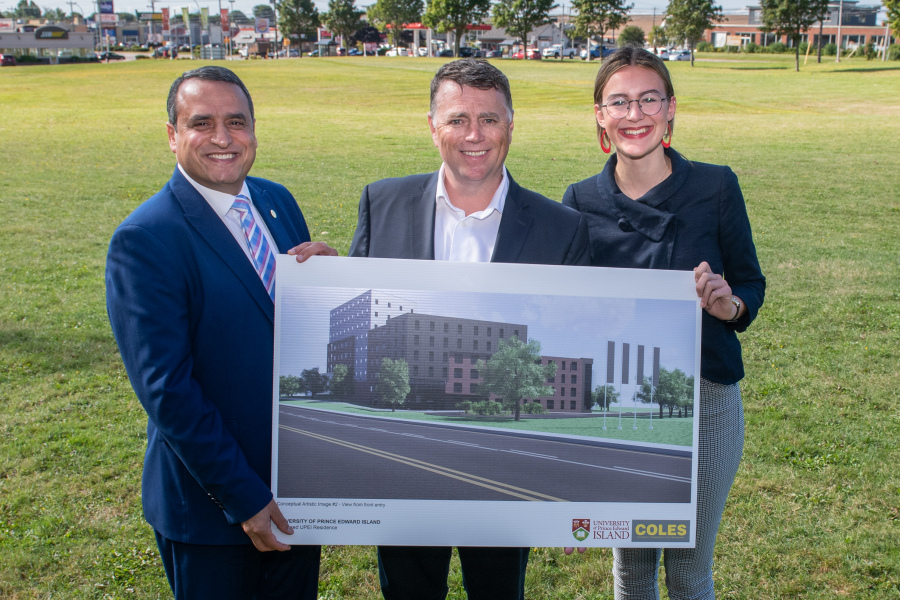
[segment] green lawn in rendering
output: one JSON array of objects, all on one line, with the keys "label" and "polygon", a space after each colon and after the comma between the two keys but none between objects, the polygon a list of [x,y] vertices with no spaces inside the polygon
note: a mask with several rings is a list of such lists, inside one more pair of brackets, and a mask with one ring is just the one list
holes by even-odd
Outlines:
[{"label": "green lawn in rendering", "polygon": [[[792,56],[700,54],[697,64],[671,63],[678,108],[673,145],[690,160],[728,164],[740,177],[767,286],[767,301],[753,327],[742,336],[747,375],[742,383],[747,424],[745,454],[720,530],[714,568],[719,599],[896,599],[900,594],[900,405],[898,371],[900,360],[900,156],[898,150],[900,68],[896,62],[814,60],[794,73]],[[174,76],[200,62],[151,60],[110,64],[4,68],[0,74],[0,352],[0,598],[170,598],[151,532],[140,514],[140,479],[146,417],[132,394],[106,319],[103,276],[106,248],[115,225],[168,181],[175,163],[165,136],[165,96]],[[439,161],[427,128],[428,86],[439,59],[352,58],[230,62],[254,95],[260,146],[253,174],[282,182],[295,194],[314,235],[346,253],[352,236],[360,190],[371,180],[438,169]],[[559,200],[568,184],[599,172],[605,159],[596,141],[591,88],[598,65],[576,61],[497,61],[511,81],[516,112],[514,138],[507,164],[518,183]],[[590,550],[585,556],[565,557],[560,549],[535,549],[527,581],[528,598],[554,600],[612,599],[609,550]],[[330,547],[323,550],[320,598],[366,600],[380,597],[372,547]],[[450,599],[464,598],[457,566],[453,566]]]}]

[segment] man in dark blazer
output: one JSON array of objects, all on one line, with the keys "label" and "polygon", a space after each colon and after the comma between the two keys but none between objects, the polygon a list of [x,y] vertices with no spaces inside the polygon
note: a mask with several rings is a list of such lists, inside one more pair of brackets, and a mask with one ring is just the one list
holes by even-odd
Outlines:
[{"label": "man in dark blazer", "polygon": [[[513,112],[508,78],[487,62],[465,59],[444,64],[431,83],[431,107],[428,117],[434,143],[439,148],[443,164],[438,172],[375,182],[365,187],[360,201],[358,223],[349,255],[392,258],[571,265],[590,265],[589,237],[586,222],[580,214],[516,184],[503,166],[513,134]],[[446,598],[451,547],[378,547],[379,575],[385,600],[434,600]],[[464,586],[470,600],[522,600],[529,548],[466,548],[459,548]]]},{"label": "man in dark blazer", "polygon": [[292,532],[270,492],[273,381],[274,253],[291,250],[295,255],[334,254],[326,245],[309,243],[309,232],[295,200],[283,186],[247,175],[255,159],[256,143],[252,100],[243,83],[230,71],[220,67],[205,67],[185,73],[173,83],[168,97],[168,138],[179,164],[163,189],[136,209],[116,230],[109,247],[106,276],[108,314],[131,384],[149,417],[142,494],[145,517],[154,529],[165,570],[176,599],[317,598],[319,546],[287,546],[276,540],[271,523],[286,533]]}]

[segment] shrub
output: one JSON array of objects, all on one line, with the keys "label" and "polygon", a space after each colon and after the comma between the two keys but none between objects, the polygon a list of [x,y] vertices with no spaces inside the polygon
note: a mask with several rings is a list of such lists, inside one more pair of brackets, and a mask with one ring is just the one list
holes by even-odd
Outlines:
[{"label": "shrub", "polygon": [[900,45],[896,44],[892,44],[888,49],[888,60],[900,60]]},{"label": "shrub", "polygon": [[531,403],[527,403],[523,405],[523,412],[527,414],[542,414],[546,412],[545,408],[538,402],[533,402]]},{"label": "shrub", "polygon": [[874,43],[870,42],[865,45],[863,52],[867,60],[872,60],[876,58],[877,54]]},{"label": "shrub", "polygon": [[776,42],[768,46],[768,52],[771,53],[779,53],[777,54],[785,53],[788,49],[784,43],[780,42]]},{"label": "shrub", "polygon": [[725,48],[725,52],[728,53],[739,53],[741,49],[739,46],[726,46]]},{"label": "shrub", "polygon": [[501,404],[498,402],[488,400],[482,402],[472,403],[472,412],[479,415],[499,415],[501,412]]},{"label": "shrub", "polygon": [[710,42],[702,41],[697,43],[696,50],[698,52],[715,52],[715,47]]},{"label": "shrub", "polygon": [[472,410],[473,403],[470,401],[464,401],[459,403],[458,403],[457,407],[460,409],[464,410],[465,413],[467,413],[471,410]]},{"label": "shrub", "polygon": [[828,43],[822,47],[822,51],[823,55],[832,56],[836,56],[837,52],[837,48],[836,44],[832,43]]},{"label": "shrub", "polygon": [[[804,55],[808,52],[807,51],[809,45],[808,42],[801,42],[799,46],[799,53]],[[810,52],[812,52],[811,49]]]},{"label": "shrub", "polygon": [[760,48],[756,43],[750,42],[742,47],[742,52],[749,54],[753,54],[759,52]]}]

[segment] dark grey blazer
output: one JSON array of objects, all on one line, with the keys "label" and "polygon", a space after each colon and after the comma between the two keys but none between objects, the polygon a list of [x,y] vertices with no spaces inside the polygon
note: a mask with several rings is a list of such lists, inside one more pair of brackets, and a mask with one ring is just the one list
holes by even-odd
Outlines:
[{"label": "dark grey blazer", "polygon": [[[385,179],[365,186],[360,200],[357,229],[350,249],[349,256],[434,260],[434,244],[435,202],[438,172],[399,178]],[[520,186],[509,175],[509,187],[491,262],[562,265],[590,265],[590,242],[585,218],[576,211]]]}]

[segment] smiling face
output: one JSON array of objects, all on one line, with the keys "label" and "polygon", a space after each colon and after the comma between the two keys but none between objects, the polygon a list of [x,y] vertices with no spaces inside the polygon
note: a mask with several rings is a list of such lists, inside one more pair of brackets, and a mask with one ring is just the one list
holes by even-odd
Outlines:
[{"label": "smiling face", "polygon": [[[661,142],[666,133],[668,122],[675,116],[675,97],[663,101],[663,105],[657,114],[649,116],[642,113],[638,102],[630,102],[627,116],[617,119],[611,118],[607,109],[595,103],[595,112],[598,123],[605,129],[618,154],[631,159],[639,159],[656,152],[663,153]],[[610,77],[602,89],[602,100],[604,105],[621,98],[627,101],[641,99],[645,94],[653,93],[663,98],[667,96],[665,83],[658,73],[648,68],[636,66],[629,66],[619,70]]]},{"label": "smiling face", "polygon": [[167,124],[170,147],[182,167],[195,182],[214,190],[235,195],[240,193],[243,182],[254,162],[257,145],[248,101],[242,90],[236,84],[192,78],[182,82],[176,97],[177,125]]},{"label": "smiling face", "polygon": [[468,190],[470,194],[480,192],[493,194],[502,179],[503,165],[512,139],[513,121],[501,92],[495,89],[480,89],[468,86],[462,86],[452,81],[444,81],[435,96],[434,109],[428,116],[434,143],[439,150],[445,167],[447,189]]}]

